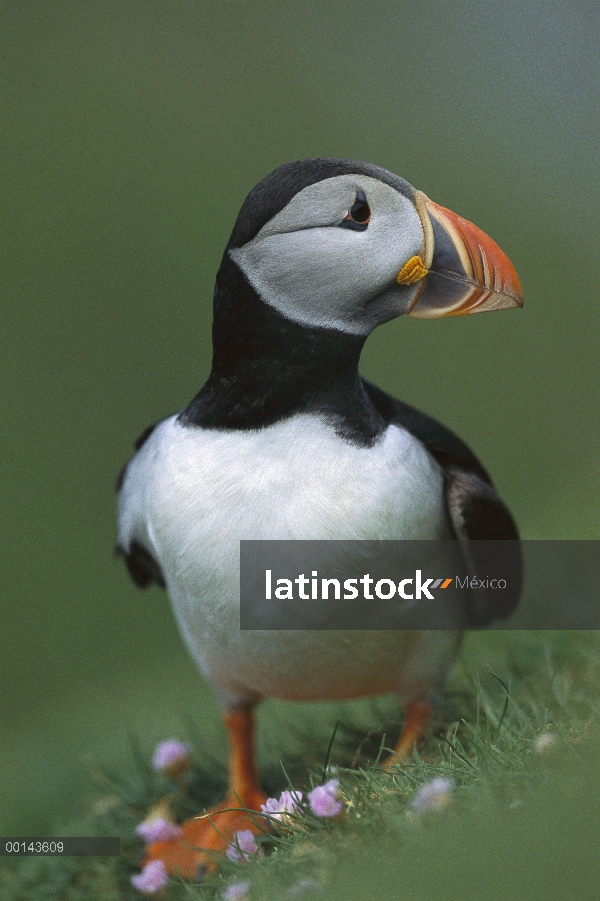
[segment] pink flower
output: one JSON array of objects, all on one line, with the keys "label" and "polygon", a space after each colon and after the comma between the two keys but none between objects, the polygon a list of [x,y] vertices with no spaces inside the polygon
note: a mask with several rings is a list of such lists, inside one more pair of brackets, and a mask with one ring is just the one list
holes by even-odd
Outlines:
[{"label": "pink flower", "polygon": [[431,810],[441,810],[448,806],[451,800],[454,784],[452,780],[444,777],[437,777],[429,782],[422,785],[417,791],[411,800],[410,805],[412,809],[420,813]]},{"label": "pink flower", "polygon": [[255,839],[254,835],[250,829],[238,830],[235,834],[234,843],[228,847],[226,854],[229,859],[235,861],[246,861],[259,853],[259,849]]},{"label": "pink flower", "polygon": [[239,881],[241,882],[231,883],[222,893],[222,897],[223,901],[237,901],[246,897],[247,894],[250,887],[250,881]]},{"label": "pink flower", "polygon": [[134,888],[145,894],[153,894],[164,888],[168,883],[169,879],[165,865],[162,860],[155,860],[148,863],[139,874],[131,877],[131,882]]},{"label": "pink flower", "polygon": [[272,798],[267,799],[266,804],[260,806],[263,813],[268,814],[271,819],[280,821],[284,821],[287,815],[297,813],[302,802],[303,798],[302,792],[298,791],[291,792],[286,790],[282,792],[279,800]]},{"label": "pink flower", "polygon": [[181,827],[163,817],[157,817],[157,818],[142,822],[136,827],[136,833],[148,844],[159,841],[167,841],[178,838],[184,833]]},{"label": "pink flower", "polygon": [[320,817],[335,817],[342,811],[344,804],[338,795],[339,787],[339,780],[335,779],[331,779],[326,783],[313,789],[308,795],[311,811],[316,815]]},{"label": "pink flower", "polygon": [[171,739],[158,744],[155,750],[152,763],[154,769],[159,772],[163,772],[173,778],[178,778],[186,773],[190,765],[190,758],[189,747],[185,744],[175,739]]}]

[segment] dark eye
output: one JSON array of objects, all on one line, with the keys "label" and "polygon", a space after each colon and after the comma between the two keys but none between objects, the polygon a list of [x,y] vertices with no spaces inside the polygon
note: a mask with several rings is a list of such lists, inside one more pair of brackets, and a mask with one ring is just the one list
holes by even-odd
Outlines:
[{"label": "dark eye", "polygon": [[366,230],[371,217],[371,210],[364,193],[358,190],[354,204],[350,207],[347,214],[340,224],[343,227],[350,228],[354,230],[361,231]]}]

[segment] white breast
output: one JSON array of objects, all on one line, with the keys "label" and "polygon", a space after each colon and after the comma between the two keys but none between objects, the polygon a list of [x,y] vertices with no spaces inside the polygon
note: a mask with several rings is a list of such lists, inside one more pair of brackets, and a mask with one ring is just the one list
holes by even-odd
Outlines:
[{"label": "white breast", "polygon": [[448,667],[457,643],[456,636],[438,631],[426,660],[408,667],[410,635],[402,632],[241,632],[239,628],[239,539],[430,539],[451,537],[444,501],[441,468],[418,441],[401,427],[390,426],[372,448],[357,447],[337,436],[333,428],[317,416],[302,414],[257,431],[215,431],[181,426],[174,416],[160,424],[130,463],[120,496],[119,543],[126,549],[133,538],[144,544],[160,563],[184,640],[190,651],[225,700],[231,703],[260,696],[316,698],[349,697],[386,691],[414,692],[414,681],[437,682]]}]

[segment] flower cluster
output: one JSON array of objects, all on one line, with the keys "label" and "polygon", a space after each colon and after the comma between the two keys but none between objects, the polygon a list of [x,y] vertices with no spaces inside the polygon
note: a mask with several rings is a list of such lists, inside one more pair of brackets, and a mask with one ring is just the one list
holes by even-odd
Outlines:
[{"label": "flower cluster", "polygon": [[246,897],[250,888],[250,882],[246,880],[242,881],[231,883],[226,887],[221,896],[224,901],[240,901]]},{"label": "flower cluster", "polygon": [[440,811],[446,808],[449,804],[451,800],[454,788],[454,784],[451,779],[443,777],[437,777],[421,786],[411,799],[410,806],[412,810],[418,813],[424,813],[428,811]]},{"label": "flower cluster", "polygon": [[144,894],[153,894],[166,887],[168,883],[169,879],[165,865],[162,860],[154,860],[145,865],[140,874],[131,877],[131,882],[134,888]]},{"label": "flower cluster", "polygon": [[344,807],[344,802],[339,791],[339,780],[334,778],[330,780],[323,785],[315,787],[308,795],[308,800],[312,813],[321,818],[330,818],[338,816],[342,811]]},{"label": "flower cluster", "polygon": [[234,843],[229,846],[226,853],[229,859],[235,861],[247,861],[254,856],[258,856],[260,852],[253,833],[249,828],[245,830],[238,830],[235,834]]},{"label": "flower cluster", "polygon": [[182,777],[189,769],[191,763],[189,746],[175,739],[170,739],[158,744],[154,754],[152,764],[155,771],[164,773],[172,778],[177,779]]},{"label": "flower cluster", "polygon": [[[303,816],[309,810],[314,816],[325,819],[341,818],[345,808],[345,801],[341,793],[339,779],[331,778],[326,782],[313,788],[306,796],[300,791],[285,789],[278,798],[268,798],[260,809],[268,821],[291,827],[293,817]],[[176,840],[182,836],[183,830],[173,819],[168,795],[150,810],[146,819],[136,827],[136,833],[148,844]],[[420,815],[444,810],[451,802],[455,786],[450,778],[439,776],[420,786],[409,802],[411,813]],[[153,768],[175,779],[181,779],[188,771],[191,763],[189,747],[176,739],[161,742],[156,748],[153,759]],[[132,885],[143,894],[155,894],[167,886],[169,877],[163,860],[153,860],[144,866],[141,872],[131,878]],[[226,852],[228,858],[232,861],[244,863],[263,854],[251,829],[237,830]],[[222,901],[241,901],[247,897],[251,886],[248,880],[229,883],[221,893]],[[542,755],[557,742],[553,732],[544,732],[535,740],[533,750]],[[323,887],[312,880],[302,880],[289,890],[290,896]]]},{"label": "flower cluster", "polygon": [[303,800],[303,793],[299,791],[295,791],[291,792],[287,790],[283,792],[278,800],[274,798],[268,798],[266,804],[261,805],[262,812],[269,815],[269,819],[281,822],[285,822],[289,820],[289,815],[297,814],[300,811]]},{"label": "flower cluster", "polygon": [[[146,844],[172,841],[181,837],[183,833],[182,828],[175,823],[172,816],[169,797],[165,797],[151,808],[145,820],[136,827],[136,834],[140,836]],[[152,765],[155,771],[163,773],[173,779],[180,779],[188,772],[191,762],[189,746],[175,739],[171,739],[158,744],[153,755]],[[158,859],[147,863],[140,873],[131,877],[131,884],[141,893],[151,895],[165,888],[169,879],[166,867],[162,860]]]},{"label": "flower cluster", "polygon": [[164,817],[157,817],[155,818],[141,822],[136,828],[136,834],[140,836],[146,844],[168,841],[178,838],[184,833],[181,827]]},{"label": "flower cluster", "polygon": [[[338,816],[344,808],[344,802],[339,789],[339,780],[334,778],[322,785],[316,786],[306,797],[310,811],[315,815],[321,818],[333,818]],[[269,820],[274,820],[289,825],[290,816],[296,815],[302,812],[305,804],[303,792],[285,790],[278,799],[270,797],[265,804],[261,805],[262,812],[268,815]]]},{"label": "flower cluster", "polygon": [[[291,790],[283,791],[279,798],[269,798],[260,808],[270,821],[276,821],[284,825],[290,825],[292,817],[302,814],[307,807],[316,816],[323,818],[336,818],[344,811],[345,803],[340,793],[339,779],[332,778],[324,784],[316,786],[305,798],[301,791]],[[136,827],[136,833],[148,844],[171,841],[180,838],[183,833],[182,828],[173,821],[168,798],[165,798],[151,809],[146,819]],[[174,779],[181,779],[188,771],[191,764],[189,747],[176,739],[171,739],[161,743],[156,747],[152,763],[155,770],[163,773]],[[144,894],[153,894],[165,888],[169,879],[166,867],[162,860],[153,860],[145,865],[140,873],[131,877],[132,886]],[[251,829],[237,830],[226,854],[230,860],[242,863],[262,854]],[[228,885],[222,894],[223,901],[236,901],[247,896],[250,886],[249,881],[238,881]],[[300,882],[298,886],[298,894],[313,884]]]}]

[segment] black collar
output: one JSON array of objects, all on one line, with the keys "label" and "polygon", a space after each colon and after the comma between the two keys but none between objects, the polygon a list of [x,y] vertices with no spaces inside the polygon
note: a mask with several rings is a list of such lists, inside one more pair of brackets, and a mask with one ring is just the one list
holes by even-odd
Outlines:
[{"label": "black collar", "polygon": [[291,321],[263,302],[226,251],[217,278],[214,297],[213,358],[211,374],[202,389],[180,415],[179,420],[183,425],[217,429],[256,429],[267,426],[301,412],[319,414],[331,423],[339,435],[361,446],[370,446],[384,429],[384,422],[364,389],[358,370],[359,357],[366,339],[335,330],[306,327]]}]

